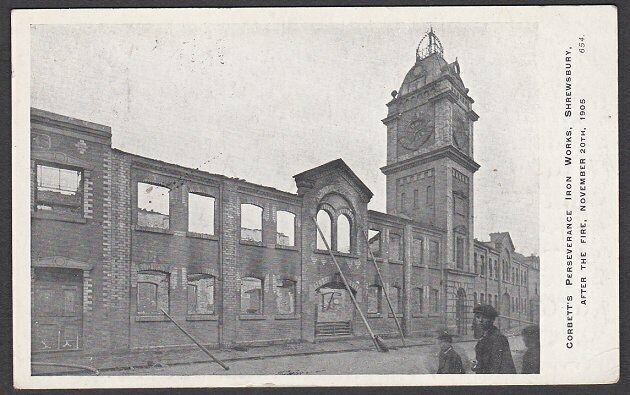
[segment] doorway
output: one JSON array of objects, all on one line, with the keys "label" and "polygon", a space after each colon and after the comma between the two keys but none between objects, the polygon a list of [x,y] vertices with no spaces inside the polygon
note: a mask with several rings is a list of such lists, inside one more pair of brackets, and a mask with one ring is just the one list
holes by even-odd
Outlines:
[{"label": "doorway", "polygon": [[49,268],[36,268],[33,286],[32,311],[32,352],[78,350],[82,348],[83,322],[83,270],[73,269]]}]

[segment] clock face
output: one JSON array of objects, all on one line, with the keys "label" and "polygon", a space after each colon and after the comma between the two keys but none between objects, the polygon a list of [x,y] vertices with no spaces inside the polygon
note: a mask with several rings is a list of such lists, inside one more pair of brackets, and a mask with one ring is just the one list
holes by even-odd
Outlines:
[{"label": "clock face", "polygon": [[463,151],[467,153],[469,149],[469,126],[464,114],[458,111],[454,117],[453,130],[453,139],[456,147]]},{"label": "clock face", "polygon": [[399,141],[401,146],[409,150],[416,150],[426,143],[432,135],[431,121],[427,115],[423,116],[419,113],[416,113],[403,120],[399,133]]}]

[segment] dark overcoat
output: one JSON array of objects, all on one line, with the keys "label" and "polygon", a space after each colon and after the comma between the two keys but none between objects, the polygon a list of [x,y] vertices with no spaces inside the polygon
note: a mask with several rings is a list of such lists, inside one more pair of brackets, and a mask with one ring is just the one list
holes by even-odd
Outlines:
[{"label": "dark overcoat", "polygon": [[540,350],[538,345],[535,346],[527,349],[523,355],[522,374],[540,374]]},{"label": "dark overcoat", "polygon": [[476,374],[512,374],[516,372],[508,340],[494,325],[480,340],[475,347],[477,364],[475,370]]},{"label": "dark overcoat", "polygon": [[465,373],[462,362],[461,358],[457,352],[450,346],[446,351],[440,351],[439,356],[439,365],[437,373],[440,374],[460,374]]}]

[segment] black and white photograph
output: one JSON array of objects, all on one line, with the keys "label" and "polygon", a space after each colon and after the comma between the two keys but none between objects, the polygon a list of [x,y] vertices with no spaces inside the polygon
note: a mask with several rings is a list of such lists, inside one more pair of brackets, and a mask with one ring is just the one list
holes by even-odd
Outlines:
[{"label": "black and white photograph", "polygon": [[[25,327],[22,347],[28,377],[41,381],[76,378],[80,387],[106,387],[122,377],[175,376],[166,387],[190,377],[219,376],[261,386],[292,375],[360,386],[360,374],[389,386],[387,375],[412,379],[447,374],[453,383],[475,374],[474,382],[536,383],[543,373],[554,374],[553,351],[587,348],[585,303],[601,303],[597,286],[607,288],[589,273],[591,253],[598,254],[597,211],[591,204],[596,185],[589,144],[616,139],[616,121],[591,133],[592,113],[609,111],[608,101],[591,111],[596,96],[580,79],[593,44],[578,36],[550,51],[550,19],[510,18],[507,10],[494,21],[477,21],[460,9],[417,9],[398,21],[404,10],[385,9],[357,19],[349,10],[213,10],[189,14],[146,9],[142,15],[160,15],[160,21],[109,10],[109,19],[96,12],[27,21],[28,52],[23,59],[24,98],[14,110],[26,115],[22,137],[27,144],[22,168],[30,172],[19,183],[30,198],[22,205],[31,212],[24,252]],[[560,100],[549,96],[549,81],[556,82]],[[550,61],[560,71],[540,75]],[[594,7],[608,18],[615,13]],[[541,57],[552,50],[558,58]]]}]

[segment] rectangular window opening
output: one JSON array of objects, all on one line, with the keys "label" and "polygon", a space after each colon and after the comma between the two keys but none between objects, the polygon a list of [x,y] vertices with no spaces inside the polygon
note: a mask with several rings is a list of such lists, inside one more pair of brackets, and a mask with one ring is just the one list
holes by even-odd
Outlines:
[{"label": "rectangular window opening", "polygon": [[214,227],[215,223],[215,198],[195,193],[188,193],[188,231],[190,232],[209,235],[214,235],[215,233]]}]

